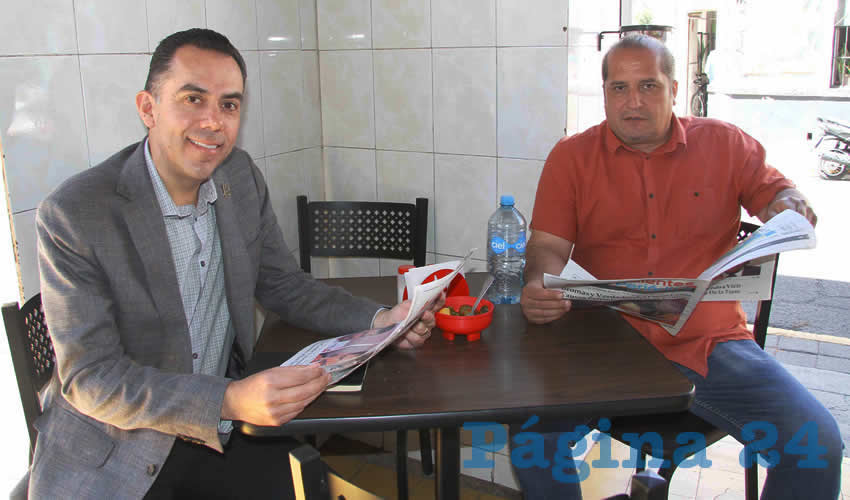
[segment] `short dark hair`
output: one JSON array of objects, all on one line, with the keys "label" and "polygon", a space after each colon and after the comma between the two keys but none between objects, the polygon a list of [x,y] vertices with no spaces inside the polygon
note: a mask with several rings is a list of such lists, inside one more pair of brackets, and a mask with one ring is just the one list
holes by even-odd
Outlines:
[{"label": "short dark hair", "polygon": [[154,93],[160,76],[168,70],[176,52],[179,48],[188,45],[202,49],[215,51],[232,57],[236,62],[240,70],[244,85],[247,75],[246,64],[240,53],[225,36],[212,30],[200,28],[193,28],[188,30],[177,32],[166,37],[160,42],[153,53],[144,89],[149,92]]},{"label": "short dark hair", "polygon": [[650,50],[656,54],[660,60],[660,68],[663,74],[668,77],[671,82],[675,80],[674,76],[675,70],[675,60],[669,48],[661,41],[649,35],[640,34],[627,36],[621,39],[610,48],[606,53],[602,62],[602,76],[603,82],[607,81],[608,73],[608,59],[610,55],[617,50],[631,48],[640,48]]}]

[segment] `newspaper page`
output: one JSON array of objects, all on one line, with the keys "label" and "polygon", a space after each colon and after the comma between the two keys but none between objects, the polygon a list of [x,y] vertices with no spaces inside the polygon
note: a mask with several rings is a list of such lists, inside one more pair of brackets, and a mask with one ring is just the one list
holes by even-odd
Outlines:
[{"label": "newspaper page", "polygon": [[381,328],[374,328],[319,341],[309,345],[284,362],[280,366],[288,366],[316,364],[332,375],[330,385],[335,384],[401,336],[420,319],[424,312],[430,309],[439,298],[442,292],[467,263],[472,253],[471,250],[464,259],[441,265],[453,264],[455,269],[447,275],[437,280],[419,284],[414,287],[408,314],[401,322]]},{"label": "newspaper page", "polygon": [[712,281],[701,301],[752,301],[767,300],[772,298],[772,283],[776,262],[772,254],[745,263],[737,269],[723,273]]},{"label": "newspaper page", "polygon": [[573,261],[568,262],[560,276],[544,274],[544,287],[561,289],[565,298],[571,300],[576,308],[604,305],[625,313],[655,322],[676,336],[701,300],[758,300],[770,298],[770,285],[775,263],[769,256],[787,250],[814,248],[816,241],[813,227],[802,215],[787,209],[771,219],[760,228],[725,254],[695,279],[671,278],[608,280],[597,280]]},{"label": "newspaper page", "polygon": [[620,311],[670,327],[676,325],[692,297],[703,283],[694,279],[647,279],[597,280],[589,273],[571,259],[559,277],[548,274],[544,274],[544,288],[561,288],[564,298],[571,300],[574,308],[585,308],[605,305]]},{"label": "newspaper page", "polygon": [[699,279],[712,279],[723,272],[757,258],[790,250],[812,248],[816,247],[816,240],[814,228],[805,217],[792,210],[786,210],[772,218],[748,237],[740,242],[728,252],[722,256],[699,276]]}]

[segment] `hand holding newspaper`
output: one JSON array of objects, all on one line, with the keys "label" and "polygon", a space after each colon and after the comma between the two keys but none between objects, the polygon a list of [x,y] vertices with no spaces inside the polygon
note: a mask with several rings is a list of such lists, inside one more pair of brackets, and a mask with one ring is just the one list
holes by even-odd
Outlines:
[{"label": "hand holding newspaper", "polygon": [[330,385],[335,384],[403,335],[420,320],[424,312],[432,308],[442,292],[467,263],[474,249],[461,260],[430,266],[422,267],[429,273],[444,268],[453,268],[452,272],[442,278],[425,283],[407,283],[407,289],[413,291],[410,301],[410,307],[407,315],[401,322],[381,328],[375,328],[315,342],[306,347],[280,365],[283,366],[317,364],[332,375]]},{"label": "hand holding newspaper", "polygon": [[[804,216],[790,210],[786,210],[771,219],[725,254],[696,278],[653,278],[610,280],[598,280],[573,261],[569,261],[560,276],[544,274],[544,288],[561,288],[564,298],[571,300],[574,308],[604,306],[657,323],[672,335],[678,333],[700,301],[757,300],[769,299],[773,274],[774,260],[766,257],[783,251],[816,247],[815,230]],[[723,273],[742,265],[745,272],[741,275],[724,276]]]}]

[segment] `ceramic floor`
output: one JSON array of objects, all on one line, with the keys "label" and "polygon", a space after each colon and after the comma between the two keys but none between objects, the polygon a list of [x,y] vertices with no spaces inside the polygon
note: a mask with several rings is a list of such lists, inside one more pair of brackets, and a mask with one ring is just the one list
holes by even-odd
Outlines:
[{"label": "ceramic floor", "polygon": [[[367,491],[386,499],[394,499],[398,497],[397,492],[394,454],[354,441],[334,436],[320,447],[322,459],[332,467],[339,475]],[[521,493],[506,487],[474,478],[464,476],[461,481],[461,500],[492,500],[501,499],[522,500]],[[435,494],[434,475],[427,476],[423,474],[420,462],[408,459],[408,488],[410,500],[432,500]]]},{"label": "ceramic floor", "polygon": [[[670,500],[744,500],[744,475],[737,459],[742,446],[730,437],[716,443],[707,450],[707,458],[713,463],[710,468],[679,469],[674,475],[669,494]],[[397,499],[396,481],[393,455],[358,443],[353,446],[349,440],[333,439],[321,449],[323,459],[342,476],[359,486],[387,499]],[[618,469],[591,469],[591,474],[582,484],[583,496],[586,500],[601,499],[628,491],[632,470]],[[506,487],[468,477],[462,479],[461,500],[522,499],[521,493]],[[409,496],[411,500],[434,499],[434,478],[423,476],[419,462],[409,459]],[[844,458],[841,500],[850,499],[850,458]],[[614,440],[612,446],[612,457],[618,460],[628,459],[629,449]],[[584,459],[591,461],[599,458],[599,448],[594,446]],[[761,468],[759,477],[763,482],[765,475]]]},{"label": "ceramic floor", "polygon": [[[677,470],[670,485],[669,498],[673,500],[707,500],[711,499],[732,500],[744,500],[744,472],[739,463],[739,454],[743,447],[731,437],[727,437],[711,446],[706,451],[707,458],[711,461],[711,467],[705,468],[697,467]],[[616,469],[592,470],[590,477],[583,484],[584,499],[596,499],[603,498],[627,491],[631,472],[620,468]],[[846,496],[850,500],[850,458],[845,457],[843,461],[842,474],[842,492],[839,498],[843,500]],[[613,440],[612,457],[621,461],[629,456],[629,448]],[[598,447],[593,447],[586,459],[591,461],[599,457]],[[765,477],[765,469],[759,468],[760,489]]]}]

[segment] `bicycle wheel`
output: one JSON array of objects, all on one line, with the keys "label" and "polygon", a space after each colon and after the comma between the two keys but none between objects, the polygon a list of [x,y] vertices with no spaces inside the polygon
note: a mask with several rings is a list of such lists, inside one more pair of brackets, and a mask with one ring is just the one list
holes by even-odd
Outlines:
[{"label": "bicycle wheel", "polygon": [[702,117],[706,116],[706,107],[705,96],[702,91],[697,91],[693,96],[691,100],[691,115],[698,117]]}]

